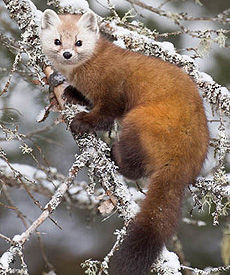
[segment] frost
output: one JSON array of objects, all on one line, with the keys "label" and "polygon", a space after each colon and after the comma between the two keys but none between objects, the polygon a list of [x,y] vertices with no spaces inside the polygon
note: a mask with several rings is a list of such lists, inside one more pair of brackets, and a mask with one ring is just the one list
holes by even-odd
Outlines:
[{"label": "frost", "polygon": [[212,83],[214,82],[212,77],[206,73],[202,72],[199,72],[199,77],[201,81],[206,81]]},{"label": "frost", "polygon": [[230,96],[230,91],[225,87],[221,87],[219,90],[222,95]]},{"label": "frost", "polygon": [[46,111],[45,109],[42,109],[39,113],[36,118],[36,121],[39,122],[43,121],[44,117],[45,117]]},{"label": "frost", "polygon": [[21,235],[15,235],[12,240],[16,242],[19,242],[21,239]]},{"label": "frost", "polygon": [[154,270],[155,270],[160,273],[158,274],[173,275],[181,275],[182,273],[180,272],[181,268],[178,256],[175,253],[171,252],[168,251],[165,246],[164,247],[161,254],[158,259],[157,263],[153,265]]},{"label": "frost", "polygon": [[175,48],[173,44],[169,42],[162,42],[161,44],[162,48],[170,54],[174,54],[175,52]]},{"label": "frost", "polygon": [[133,25],[138,27],[139,26],[139,22],[135,20],[133,20],[132,22],[132,26]]},{"label": "frost", "polygon": [[202,38],[198,46],[197,51],[199,55],[203,57],[209,53],[211,46],[212,41],[211,38],[208,38],[204,37],[206,38]]},{"label": "frost", "polygon": [[[225,192],[227,197],[229,197],[230,200],[230,185],[228,186],[223,187],[223,192]],[[230,174],[228,174],[228,181],[230,184]]]},{"label": "frost", "polygon": [[[134,187],[130,187],[129,189],[132,196],[135,201],[139,201],[144,199],[145,197],[146,196],[135,188]],[[146,191],[145,189],[144,192]]]},{"label": "frost", "polygon": [[220,32],[219,32],[216,38],[215,37],[215,41],[219,44],[220,47],[224,47],[225,46],[227,37],[226,37],[222,31]]},{"label": "frost", "polygon": [[195,65],[194,62],[194,58],[193,60],[190,56],[186,55],[181,55],[181,56],[183,59],[185,61]]},{"label": "frost", "polygon": [[73,9],[78,9],[89,10],[89,5],[87,1],[83,0],[60,0],[60,7],[62,7],[62,8],[70,6]]},{"label": "frost", "polygon": [[36,24],[40,25],[41,20],[43,13],[39,10],[38,10],[32,1],[29,1],[29,4],[32,12],[34,16],[34,21],[35,19]]},{"label": "frost", "polygon": [[117,39],[119,40],[115,40],[113,43],[118,46],[122,48],[126,49],[126,46],[123,39]]},{"label": "frost", "polygon": [[10,262],[12,261],[13,257],[12,253],[8,252],[6,252],[1,256],[0,261],[0,268],[7,270],[8,270]]},{"label": "frost", "polygon": [[22,151],[23,154],[28,154],[32,153],[33,149],[28,146],[28,145],[24,143],[23,145],[19,146],[19,147]]}]

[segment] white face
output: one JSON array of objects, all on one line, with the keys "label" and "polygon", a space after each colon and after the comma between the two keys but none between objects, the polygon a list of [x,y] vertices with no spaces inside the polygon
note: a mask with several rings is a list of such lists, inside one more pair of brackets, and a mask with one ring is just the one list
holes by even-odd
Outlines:
[{"label": "white face", "polygon": [[93,13],[88,12],[81,16],[77,15],[63,15],[59,16],[53,11],[48,9],[43,13],[40,37],[41,38],[43,53],[48,57],[55,67],[59,70],[64,66],[74,67],[82,64],[90,59],[95,49],[96,43],[99,37],[99,32],[96,17]]}]

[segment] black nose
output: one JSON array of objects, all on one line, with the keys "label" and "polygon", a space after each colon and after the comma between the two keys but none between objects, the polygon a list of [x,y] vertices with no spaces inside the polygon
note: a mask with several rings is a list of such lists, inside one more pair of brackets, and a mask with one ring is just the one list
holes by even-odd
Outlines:
[{"label": "black nose", "polygon": [[72,56],[73,55],[69,52],[64,52],[63,55],[65,59],[70,59]]}]

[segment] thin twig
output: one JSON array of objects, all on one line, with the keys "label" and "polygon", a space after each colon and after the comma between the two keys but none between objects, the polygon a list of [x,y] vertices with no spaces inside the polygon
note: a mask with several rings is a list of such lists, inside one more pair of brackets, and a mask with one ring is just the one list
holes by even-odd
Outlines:
[{"label": "thin twig", "polygon": [[8,243],[12,243],[12,240],[4,235],[0,233],[0,238],[1,238],[8,242]]}]

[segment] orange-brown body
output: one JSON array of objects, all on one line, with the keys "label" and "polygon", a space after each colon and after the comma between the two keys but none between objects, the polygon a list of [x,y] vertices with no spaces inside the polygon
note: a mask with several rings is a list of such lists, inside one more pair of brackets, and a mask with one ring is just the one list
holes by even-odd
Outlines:
[{"label": "orange-brown body", "polygon": [[[134,222],[130,227],[128,234],[137,236],[144,243],[152,239],[145,236],[153,234],[153,239],[157,239],[157,243],[151,242],[157,251],[153,256],[157,256],[163,243],[171,237],[176,227],[185,187],[194,181],[200,171],[206,155],[208,144],[208,135],[207,124],[202,102],[197,90],[196,86],[189,76],[176,66],[155,58],[145,56],[118,48],[105,40],[101,39],[92,58],[86,64],[75,69],[68,78],[74,87],[81,91],[92,102],[94,107],[90,113],[75,119],[72,124],[72,129],[87,131],[91,129],[99,130],[107,127],[112,119],[119,119],[121,123],[121,132],[120,141],[113,146],[114,158],[119,167],[122,174],[131,179],[135,179],[145,176],[149,177],[150,183],[147,195],[141,206],[141,211],[137,215]],[[128,236],[121,249],[120,255],[115,255],[113,274],[145,274],[146,270],[141,260],[131,252],[133,244],[134,250],[139,248],[135,241],[135,237]],[[140,270],[135,267],[139,260]],[[130,270],[126,265],[134,265]],[[137,229],[136,224],[141,226]]]},{"label": "orange-brown body", "polygon": [[[202,102],[195,84],[186,73],[176,66],[155,58],[146,56],[119,48],[103,38],[98,38],[93,54],[82,65],[70,67],[60,64],[57,69],[67,77],[68,81],[92,103],[93,107],[89,113],[79,113],[74,119],[71,125],[72,130],[76,132],[83,132],[108,129],[116,118],[121,121],[121,130],[120,139],[113,145],[113,157],[120,169],[121,174],[131,179],[145,177],[149,178],[149,188],[145,199],[141,205],[141,210],[129,225],[127,235],[119,250],[115,254],[109,274],[138,275],[145,274],[156,259],[165,243],[175,231],[178,221],[184,190],[187,185],[194,182],[200,171],[206,156],[209,138],[206,118]],[[59,28],[60,33],[74,32],[70,27],[77,28],[69,23],[75,16],[62,16]]]}]

